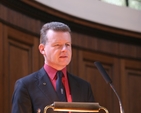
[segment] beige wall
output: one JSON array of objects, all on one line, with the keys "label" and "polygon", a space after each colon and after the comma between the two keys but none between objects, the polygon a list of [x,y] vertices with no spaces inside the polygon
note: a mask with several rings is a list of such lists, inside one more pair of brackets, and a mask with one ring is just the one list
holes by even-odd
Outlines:
[{"label": "beige wall", "polygon": [[99,0],[62,0],[36,0],[36,1],[41,3],[58,10],[65,13],[90,21],[95,22],[106,25],[123,29],[128,30],[139,32],[141,32],[141,11],[129,8],[130,7],[118,6],[114,5],[99,1]]}]

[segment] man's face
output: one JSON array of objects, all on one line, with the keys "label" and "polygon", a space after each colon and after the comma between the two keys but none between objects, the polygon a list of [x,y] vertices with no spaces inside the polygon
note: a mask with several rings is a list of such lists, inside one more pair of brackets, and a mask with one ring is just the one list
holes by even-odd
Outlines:
[{"label": "man's face", "polygon": [[[43,45],[44,51],[42,54],[44,55],[45,59],[45,63],[54,68],[60,70],[70,63],[71,58],[72,54],[71,47],[71,37],[69,32],[56,31],[58,32],[51,30],[50,29],[47,33],[47,37],[48,37],[47,41],[45,45]],[[40,47],[39,48],[40,50]]]}]

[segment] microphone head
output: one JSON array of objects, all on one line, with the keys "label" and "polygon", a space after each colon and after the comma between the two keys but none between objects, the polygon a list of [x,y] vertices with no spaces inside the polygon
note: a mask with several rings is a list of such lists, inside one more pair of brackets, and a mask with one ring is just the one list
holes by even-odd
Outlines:
[{"label": "microphone head", "polygon": [[112,81],[103,67],[100,62],[97,61],[93,63],[95,64],[95,65],[105,80],[107,84],[108,83],[111,84],[112,82]]}]

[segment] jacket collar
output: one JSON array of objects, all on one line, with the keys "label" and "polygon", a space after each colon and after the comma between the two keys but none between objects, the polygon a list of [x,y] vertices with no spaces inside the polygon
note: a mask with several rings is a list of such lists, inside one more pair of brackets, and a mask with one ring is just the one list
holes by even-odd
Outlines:
[{"label": "jacket collar", "polygon": [[45,68],[41,68],[38,72],[37,76],[36,77],[38,81],[37,86],[38,84],[38,86],[42,93],[43,92],[45,96],[46,94],[47,100],[49,100],[52,104],[54,101],[58,101],[59,100],[57,96],[56,92],[48,76],[44,69]]}]

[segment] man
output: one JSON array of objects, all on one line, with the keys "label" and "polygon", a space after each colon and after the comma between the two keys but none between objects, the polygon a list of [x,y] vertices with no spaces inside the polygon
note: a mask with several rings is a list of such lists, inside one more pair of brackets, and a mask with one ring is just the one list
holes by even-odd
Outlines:
[{"label": "man", "polygon": [[[93,102],[94,100],[93,94],[89,83],[67,72],[66,66],[70,63],[72,54],[71,45],[71,31],[69,27],[63,23],[59,22],[51,22],[44,25],[43,26],[40,33],[40,42],[39,49],[40,53],[44,56],[44,61],[45,61],[44,65],[40,70],[20,79],[16,81],[12,102],[12,113],[35,113],[39,112],[43,113],[44,109],[44,107],[51,104],[55,101],[62,101],[59,96],[57,89],[58,89],[58,81],[59,77],[56,75],[58,71],[61,72],[62,77],[61,80],[62,87],[60,91],[62,96],[63,94],[67,102]],[[55,112],[51,109],[50,109],[46,112],[48,113],[52,113]]]}]

